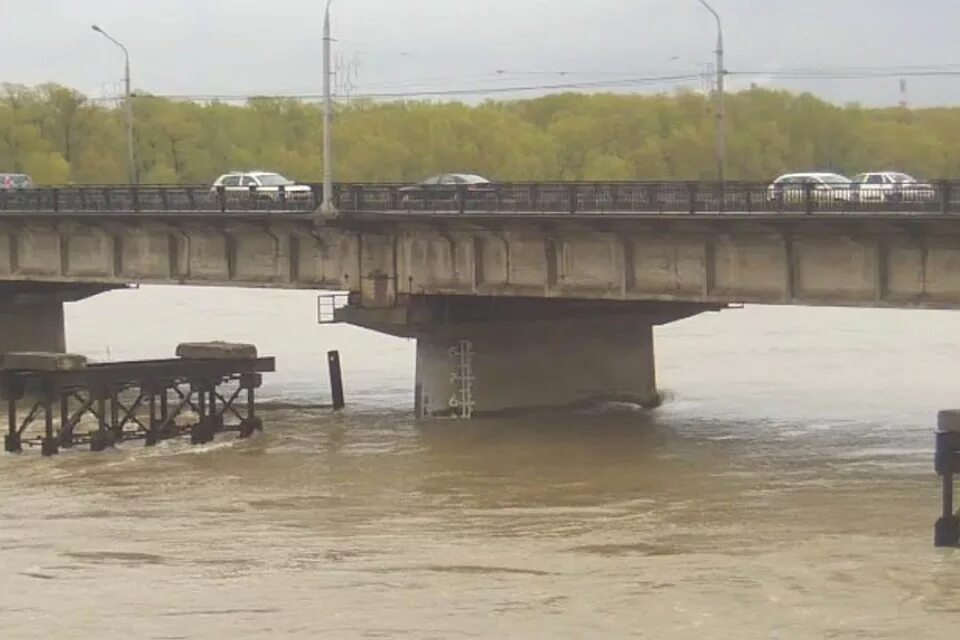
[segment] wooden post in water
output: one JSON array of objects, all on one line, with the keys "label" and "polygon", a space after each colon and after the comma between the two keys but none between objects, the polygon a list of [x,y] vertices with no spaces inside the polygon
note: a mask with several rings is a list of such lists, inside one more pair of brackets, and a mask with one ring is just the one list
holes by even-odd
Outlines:
[{"label": "wooden post in water", "polygon": [[954,476],[960,474],[960,411],[941,411],[938,416],[938,430],[936,436],[936,452],[935,465],[937,473],[942,477],[942,514],[935,527],[935,546],[940,547],[960,547],[960,515],[954,512]]},{"label": "wooden post in water", "polygon": [[328,354],[328,362],[331,388],[333,407],[334,411],[339,411],[345,408],[345,401],[341,366],[340,355],[338,351],[330,351]]},{"label": "wooden post in water", "polygon": [[[17,401],[11,394],[8,398],[8,434],[5,438],[5,451],[9,453],[22,453],[22,447],[17,416]],[[5,393],[10,394],[10,390],[8,388]]]},{"label": "wooden post in water", "polygon": [[52,391],[45,390],[44,396],[41,401],[43,405],[44,415],[44,436],[41,446],[42,456],[49,457],[59,454],[59,445],[58,441],[54,436],[53,404],[54,398]]}]

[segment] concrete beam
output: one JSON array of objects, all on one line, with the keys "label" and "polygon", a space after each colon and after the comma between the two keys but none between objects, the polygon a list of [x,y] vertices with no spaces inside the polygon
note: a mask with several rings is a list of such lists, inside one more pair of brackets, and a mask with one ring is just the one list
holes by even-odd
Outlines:
[{"label": "concrete beam", "polygon": [[611,218],[592,222],[581,217],[408,219],[401,214],[357,221],[348,215],[322,225],[311,217],[149,216],[24,216],[0,216],[0,282],[78,283],[117,286],[134,283],[348,290],[360,296],[365,307],[390,308],[404,295],[679,302],[709,304],[733,303],[897,307],[960,308],[960,218],[915,216],[908,219],[886,217],[703,217]]}]

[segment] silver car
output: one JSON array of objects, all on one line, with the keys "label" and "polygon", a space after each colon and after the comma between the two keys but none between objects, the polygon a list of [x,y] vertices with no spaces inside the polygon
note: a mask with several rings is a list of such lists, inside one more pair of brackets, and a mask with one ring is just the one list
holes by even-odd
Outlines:
[{"label": "silver car", "polygon": [[927,202],[933,201],[936,197],[936,191],[932,184],[922,182],[906,173],[891,171],[878,171],[859,174],[853,178],[854,197],[855,201],[866,203]]},{"label": "silver car", "polygon": [[850,202],[853,198],[852,180],[838,173],[820,172],[788,173],[780,176],[768,188],[768,196],[770,200],[787,204],[798,204],[805,201],[807,191],[810,190],[812,201],[822,204],[833,202]]},{"label": "silver car", "polygon": [[0,190],[30,189],[34,187],[32,180],[29,175],[18,173],[0,173]]}]

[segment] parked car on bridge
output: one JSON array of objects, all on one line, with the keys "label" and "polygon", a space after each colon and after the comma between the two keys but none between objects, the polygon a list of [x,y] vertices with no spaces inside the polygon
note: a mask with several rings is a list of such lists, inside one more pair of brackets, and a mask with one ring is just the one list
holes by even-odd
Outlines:
[{"label": "parked car on bridge", "polygon": [[788,204],[796,204],[804,202],[808,190],[810,191],[812,200],[817,203],[842,202],[848,202],[852,200],[852,183],[850,179],[837,173],[821,172],[806,172],[800,173],[785,174],[777,178],[768,188],[768,196],[770,200]]},{"label": "parked car on bridge", "polygon": [[32,180],[28,175],[20,173],[0,173],[0,190],[28,189],[34,187]]},{"label": "parked car on bridge", "polygon": [[868,203],[897,202],[927,202],[936,199],[936,191],[932,184],[922,182],[905,173],[893,171],[880,171],[859,174],[852,179],[854,201]]},{"label": "parked car on bridge", "polygon": [[479,175],[458,173],[449,173],[432,176],[416,184],[403,187],[399,189],[404,204],[419,202],[425,204],[429,202],[446,201],[455,201],[462,190],[466,193],[467,197],[474,195],[491,194],[495,193],[492,183],[487,179]]},{"label": "parked car on bridge", "polygon": [[275,201],[280,199],[281,187],[286,198],[297,199],[308,198],[312,190],[310,186],[298,184],[278,173],[262,171],[251,171],[249,172],[233,172],[222,175],[213,184],[211,190],[216,191],[222,189],[229,194],[255,194],[259,200]]}]

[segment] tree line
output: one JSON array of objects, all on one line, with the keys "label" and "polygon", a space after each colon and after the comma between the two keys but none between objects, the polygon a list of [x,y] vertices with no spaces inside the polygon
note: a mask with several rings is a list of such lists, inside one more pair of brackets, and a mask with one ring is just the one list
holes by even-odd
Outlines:
[{"label": "tree line", "polygon": [[[438,172],[474,172],[499,181],[554,180],[709,180],[715,176],[715,115],[710,97],[688,91],[657,95],[569,94],[469,105],[452,102],[354,102],[337,106],[335,136],[336,178],[342,181],[414,181]],[[763,181],[787,171],[830,170],[848,174],[869,170],[898,169],[929,179],[960,176],[960,108],[904,109],[831,104],[811,95],[755,88],[729,96],[727,179]],[[138,173],[143,184],[207,183],[228,170],[270,169],[304,182],[319,182],[322,175],[320,105],[273,98],[252,99],[244,104],[182,102],[140,94],[134,100]],[[55,84],[30,88],[5,84],[0,91],[0,172],[25,172],[39,184],[121,184],[127,180],[126,137],[122,109]]]}]

